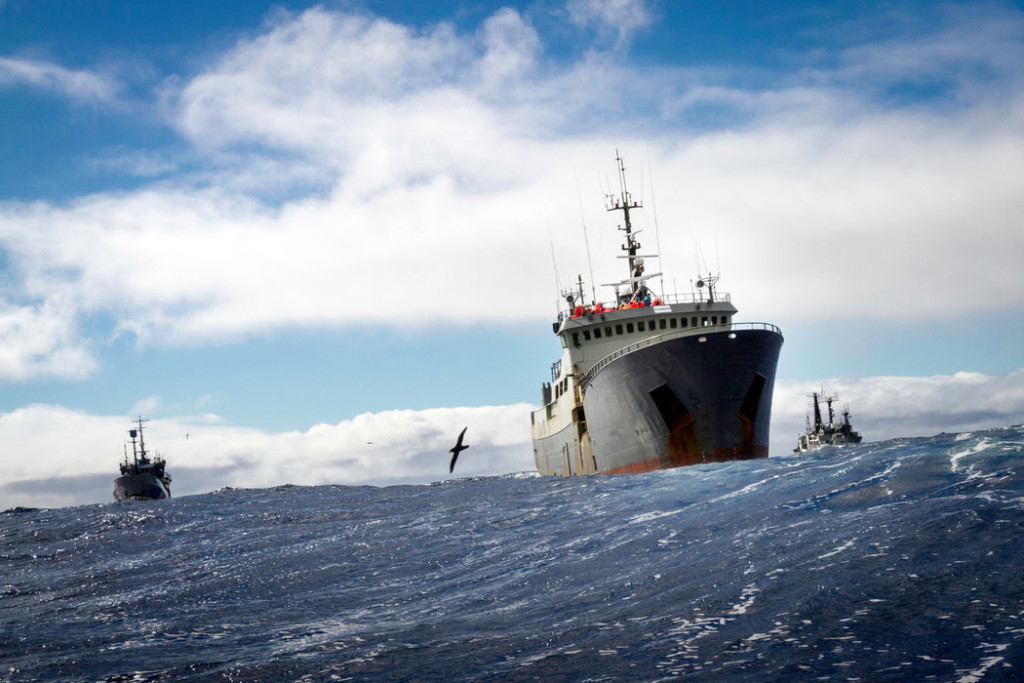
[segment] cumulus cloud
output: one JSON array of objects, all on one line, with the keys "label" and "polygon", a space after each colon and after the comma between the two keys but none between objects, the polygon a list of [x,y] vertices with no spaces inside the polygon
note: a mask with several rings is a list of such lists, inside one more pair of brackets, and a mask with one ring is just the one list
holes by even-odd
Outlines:
[{"label": "cumulus cloud", "polygon": [[107,76],[86,70],[72,70],[50,62],[22,58],[0,57],[0,87],[9,87],[24,85],[86,103],[107,104],[114,101],[121,88],[120,84]]},{"label": "cumulus cloud", "polygon": [[52,295],[39,305],[16,305],[0,299],[0,380],[20,381],[38,377],[68,379],[81,379],[92,373],[97,366],[86,341],[81,338],[75,320],[75,310],[61,295]]},{"label": "cumulus cloud", "polygon": [[541,46],[539,38],[534,30],[517,11],[505,7],[485,22],[482,29],[484,50],[479,66],[482,84],[486,89],[491,90],[512,85],[519,79],[530,75]]},{"label": "cumulus cloud", "polygon": [[283,15],[263,34],[241,43],[179,89],[165,94],[175,127],[200,149],[221,151],[239,145],[255,145],[267,151],[309,158],[336,174],[336,189],[360,197],[448,176],[470,187],[506,187],[522,174],[507,171],[519,161],[522,138],[541,112],[530,111],[539,81],[530,77],[541,45],[534,29],[515,10],[503,9],[485,21],[477,33],[459,36],[447,23],[419,31],[381,18],[311,9],[297,16]]},{"label": "cumulus cloud", "polygon": [[[361,136],[377,125],[386,133],[387,122],[407,118],[415,104],[416,94],[447,88],[457,80],[456,65],[472,61],[464,40],[454,35],[451,27],[443,24],[424,34],[381,18],[335,13],[316,8],[295,16],[285,15],[265,34],[240,43],[209,69],[192,79],[173,97],[179,129],[202,147],[244,142],[288,149],[299,149],[311,154],[357,146]],[[449,96],[457,99],[460,94],[452,89]],[[382,121],[374,121],[376,115],[387,117]],[[349,158],[337,161],[347,165]]]},{"label": "cumulus cloud", "polygon": [[[582,198],[598,283],[619,279],[616,227],[602,210],[616,144],[627,157],[635,196],[648,199],[648,212],[637,216],[652,246],[656,217],[667,289],[687,290],[698,266],[698,243],[722,265],[722,290],[731,292],[745,319],[824,318],[836,312],[869,320],[932,318],[1024,307],[1018,255],[1023,252],[1024,94],[1016,67],[1021,54],[1019,13],[977,11],[958,17],[959,26],[907,39],[855,45],[831,62],[797,74],[763,75],[755,89],[724,70],[701,74],[676,65],[634,67],[625,59],[546,63],[542,38],[523,15],[504,8],[464,35],[447,23],[416,29],[372,16],[315,8],[298,14],[276,13],[260,33],[242,39],[193,77],[168,81],[162,97],[172,125],[210,166],[185,172],[151,161],[138,172],[161,176],[159,182],[131,192],[99,192],[68,203],[0,204],[0,245],[19,266],[10,286],[20,300],[61,301],[64,338],[39,342],[32,368],[42,374],[62,349],[82,349],[74,340],[76,322],[97,313],[116,320],[113,334],[131,334],[146,343],[201,344],[294,327],[531,321],[550,310],[552,249],[562,273],[590,273],[579,224]],[[883,86],[930,73],[950,73],[961,96],[956,107],[880,105],[876,93],[863,84],[874,69],[883,72]],[[580,1],[569,4],[577,23],[641,27],[652,18],[643,3]],[[695,126],[709,104],[728,112],[735,125]],[[486,305],[452,305],[470,293]]]}]

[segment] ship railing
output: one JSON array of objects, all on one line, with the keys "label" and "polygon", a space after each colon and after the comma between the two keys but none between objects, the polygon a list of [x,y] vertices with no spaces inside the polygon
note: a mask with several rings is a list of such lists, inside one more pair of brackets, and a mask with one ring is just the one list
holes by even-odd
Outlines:
[{"label": "ship railing", "polygon": [[643,348],[675,338],[694,336],[725,331],[748,330],[765,330],[774,332],[781,335],[781,329],[772,324],[761,322],[748,322],[722,325],[712,325],[673,332],[646,338],[619,349],[598,361],[582,377],[580,383],[581,389],[585,391],[589,384],[599,371],[618,358]]},{"label": "ship railing", "polygon": [[[706,303],[708,299],[707,294],[700,294],[684,293],[682,294],[676,293],[674,294],[669,294],[659,297],[667,304],[689,304]],[[721,293],[715,292],[714,302],[731,302],[731,295],[728,293]]]}]

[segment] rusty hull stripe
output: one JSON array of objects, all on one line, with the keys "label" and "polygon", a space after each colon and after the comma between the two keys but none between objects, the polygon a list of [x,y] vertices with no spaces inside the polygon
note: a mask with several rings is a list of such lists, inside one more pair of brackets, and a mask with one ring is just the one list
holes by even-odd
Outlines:
[{"label": "rusty hull stripe", "polygon": [[670,469],[684,465],[694,465],[715,462],[725,462],[768,457],[768,448],[764,446],[754,446],[750,449],[734,448],[716,449],[714,456],[709,458],[699,456],[690,458],[687,462],[681,463],[679,459],[670,460],[654,458],[625,466],[605,471],[604,474],[633,474],[644,473],[662,469]]}]

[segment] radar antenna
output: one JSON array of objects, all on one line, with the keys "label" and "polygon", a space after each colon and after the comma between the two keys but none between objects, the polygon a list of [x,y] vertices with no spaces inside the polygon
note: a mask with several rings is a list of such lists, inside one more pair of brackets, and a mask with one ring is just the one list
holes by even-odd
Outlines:
[{"label": "radar antenna", "polygon": [[715,300],[715,293],[714,289],[719,279],[719,276],[710,273],[706,276],[703,276],[695,282],[697,288],[700,289],[707,287],[708,291],[708,304],[714,304]]}]

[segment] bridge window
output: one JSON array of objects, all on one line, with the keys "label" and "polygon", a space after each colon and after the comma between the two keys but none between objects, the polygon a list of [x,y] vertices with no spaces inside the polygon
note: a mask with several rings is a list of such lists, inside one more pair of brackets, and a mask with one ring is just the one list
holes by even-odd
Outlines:
[{"label": "bridge window", "polygon": [[691,318],[691,326],[693,327],[697,327],[698,322],[698,318],[695,316]]},{"label": "bridge window", "polygon": [[623,326],[620,324],[616,324],[615,327],[615,332],[618,336],[619,335],[623,334]]},{"label": "bridge window", "polygon": [[588,342],[591,338],[591,334],[589,330],[584,330],[583,332],[584,340]]},{"label": "bridge window", "polygon": [[661,318],[659,321],[659,328],[662,330],[666,329],[667,324],[665,318]]},{"label": "bridge window", "polygon": [[[677,319],[673,318],[669,319],[669,326],[672,330],[677,328]],[[684,325],[683,325],[685,328],[685,321],[684,319]]]},{"label": "bridge window", "polygon": [[634,325],[632,322],[628,322],[627,324],[626,322],[626,332],[629,333],[633,333],[634,331]]},{"label": "bridge window", "polygon": [[593,332],[594,332],[594,338],[596,339],[600,339],[602,335],[602,332],[600,328],[595,328]]},{"label": "bridge window", "polygon": [[652,331],[656,329],[656,324],[655,320],[649,320],[648,323],[648,331]]}]

